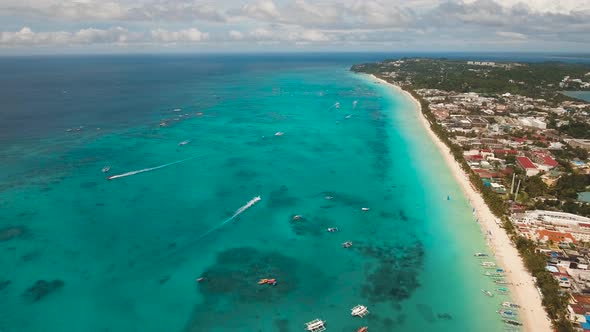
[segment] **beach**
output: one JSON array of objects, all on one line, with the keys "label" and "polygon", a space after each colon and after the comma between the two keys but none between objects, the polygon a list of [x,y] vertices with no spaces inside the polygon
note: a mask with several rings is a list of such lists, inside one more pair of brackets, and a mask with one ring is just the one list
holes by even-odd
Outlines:
[{"label": "beach", "polygon": [[437,147],[457,182],[475,210],[476,215],[484,233],[487,237],[490,248],[494,254],[500,266],[506,270],[506,278],[510,283],[509,287],[513,301],[521,306],[520,317],[525,331],[551,331],[551,323],[542,305],[540,294],[531,275],[526,269],[520,256],[507,234],[499,225],[496,218],[485,203],[482,197],[472,186],[467,175],[456,161],[447,145],[442,142],[431,129],[428,120],[422,115],[420,103],[408,92],[398,86],[372,75],[375,80],[390,87],[410,100],[415,107],[416,113],[428,134]]}]

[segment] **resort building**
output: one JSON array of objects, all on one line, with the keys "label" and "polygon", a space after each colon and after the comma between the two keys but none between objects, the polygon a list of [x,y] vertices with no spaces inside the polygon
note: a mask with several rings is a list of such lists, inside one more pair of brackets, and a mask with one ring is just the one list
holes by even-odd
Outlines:
[{"label": "resort building", "polygon": [[540,173],[540,171],[533,163],[529,158],[522,156],[518,156],[520,157],[516,157],[517,164],[525,171],[527,177],[528,176],[532,176],[536,175]]}]

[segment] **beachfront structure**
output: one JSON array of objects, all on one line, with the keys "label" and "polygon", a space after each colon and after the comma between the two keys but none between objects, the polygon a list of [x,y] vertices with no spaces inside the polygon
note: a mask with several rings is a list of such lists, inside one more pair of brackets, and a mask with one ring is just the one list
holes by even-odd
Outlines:
[{"label": "beachfront structure", "polygon": [[530,211],[525,211],[525,213],[512,215],[515,222],[533,226],[540,227],[570,234],[577,241],[590,242],[590,218],[563,212],[540,210],[534,210]]},{"label": "beachfront structure", "polygon": [[565,140],[567,144],[573,147],[581,148],[590,151],[590,139],[567,139],[569,140]]},{"label": "beachfront structure", "polygon": [[522,156],[517,156],[516,159],[518,166],[522,168],[525,172],[527,177],[528,176],[532,176],[536,175],[540,173],[540,171],[533,163],[529,158]]}]

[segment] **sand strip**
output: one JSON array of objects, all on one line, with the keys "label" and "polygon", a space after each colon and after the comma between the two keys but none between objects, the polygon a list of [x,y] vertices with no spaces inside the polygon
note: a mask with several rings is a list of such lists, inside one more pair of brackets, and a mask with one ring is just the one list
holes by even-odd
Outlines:
[{"label": "sand strip", "polygon": [[519,318],[522,322],[524,331],[538,332],[551,331],[551,323],[541,303],[541,296],[530,273],[526,269],[522,260],[505,231],[496,223],[497,219],[485,203],[482,197],[472,186],[467,175],[456,161],[450,150],[431,129],[428,121],[421,111],[421,104],[410,93],[397,86],[371,75],[377,81],[390,87],[410,100],[414,105],[420,121],[437,147],[460,186],[465,195],[475,209],[476,215],[484,233],[487,234],[488,242],[500,266],[506,270],[506,278],[510,283],[511,299],[523,307],[519,313]]}]

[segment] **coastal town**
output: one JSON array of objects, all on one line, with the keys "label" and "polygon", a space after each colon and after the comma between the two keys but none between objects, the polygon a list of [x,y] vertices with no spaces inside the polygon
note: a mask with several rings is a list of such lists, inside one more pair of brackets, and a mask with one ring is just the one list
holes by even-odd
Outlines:
[{"label": "coastal town", "polygon": [[353,66],[352,71],[370,74],[409,92],[419,103],[430,128],[447,147],[470,181],[471,187],[480,193],[493,214],[494,222],[506,232],[536,284],[536,288],[543,296],[542,302],[557,331],[590,331],[590,159],[590,102],[569,97],[561,92],[590,90],[590,67],[576,65],[556,64],[501,63],[482,61],[409,58]]}]

